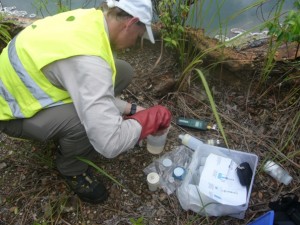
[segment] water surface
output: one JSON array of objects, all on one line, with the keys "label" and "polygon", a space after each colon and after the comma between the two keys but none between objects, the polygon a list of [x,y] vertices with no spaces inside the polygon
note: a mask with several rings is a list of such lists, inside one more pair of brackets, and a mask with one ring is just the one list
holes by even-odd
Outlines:
[{"label": "water surface", "polygon": [[[238,12],[257,2],[257,0],[206,0],[203,6],[202,10],[196,10],[198,11],[196,15],[197,20],[193,22],[199,27],[204,28],[207,34],[211,33],[216,34],[220,28],[220,21],[222,24],[222,29],[230,30],[233,28],[237,28],[247,30],[252,28],[261,23],[268,18],[270,13],[272,13],[278,0],[270,0],[266,3],[260,6],[248,10],[237,16],[233,16]],[[35,14],[39,17],[46,16],[50,14],[55,14],[57,11],[57,5],[53,2],[58,2],[55,0],[48,0],[47,13],[44,9],[42,14],[37,10],[38,2],[42,2],[39,0],[0,0],[3,7],[14,6],[20,11],[26,11],[28,16],[32,16]],[[70,0],[72,9],[83,7],[86,8],[97,7],[104,1],[102,0]],[[293,8],[293,0],[289,0],[284,3],[283,12],[286,12]],[[222,6],[220,11],[218,14],[218,7]]]}]

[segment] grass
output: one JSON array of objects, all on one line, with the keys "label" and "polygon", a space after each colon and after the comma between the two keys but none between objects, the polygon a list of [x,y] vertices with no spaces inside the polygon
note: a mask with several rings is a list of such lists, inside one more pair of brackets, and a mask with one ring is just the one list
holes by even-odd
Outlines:
[{"label": "grass", "polygon": [[224,140],[227,147],[229,147],[225,132],[221,121],[217,110],[216,105],[211,92],[209,88],[209,86],[205,78],[205,77],[202,72],[198,69],[196,69],[196,71],[200,78],[202,82],[205,89],[206,94],[207,94],[212,111],[213,114],[215,118],[215,120],[218,126],[218,128],[222,135],[223,139]]},{"label": "grass", "polygon": [[5,20],[5,15],[1,13],[0,14],[0,42],[1,40],[0,45],[2,41],[5,45],[6,44],[11,40],[11,34],[9,32],[10,24],[13,24],[13,22],[9,20]]}]

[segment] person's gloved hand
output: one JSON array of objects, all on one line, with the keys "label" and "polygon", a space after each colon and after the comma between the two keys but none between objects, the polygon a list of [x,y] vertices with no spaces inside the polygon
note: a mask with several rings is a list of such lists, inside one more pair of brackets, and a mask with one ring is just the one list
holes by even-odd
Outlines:
[{"label": "person's gloved hand", "polygon": [[158,131],[163,130],[169,127],[171,122],[171,113],[168,109],[163,106],[159,105],[158,105],[151,107],[142,111],[140,111],[133,115],[125,117],[127,118],[125,119],[134,119],[138,121],[141,125],[142,127],[142,131],[140,136],[140,140],[145,139],[149,134],[153,134],[157,132]]}]

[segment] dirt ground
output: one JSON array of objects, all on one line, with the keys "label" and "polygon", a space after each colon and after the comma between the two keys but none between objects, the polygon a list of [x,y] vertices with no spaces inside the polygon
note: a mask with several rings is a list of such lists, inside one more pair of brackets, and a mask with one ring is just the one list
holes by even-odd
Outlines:
[{"label": "dirt ground", "polygon": [[[104,204],[94,205],[82,202],[70,191],[55,168],[54,159],[55,146],[51,141],[44,143],[12,139],[0,133],[0,225],[57,224],[94,224],[111,225],[134,224],[163,224],[167,225],[200,224],[226,224],[230,225],[245,224],[270,210],[267,204],[272,200],[277,199],[280,194],[293,192],[300,196],[299,183],[299,167],[300,163],[299,152],[299,139],[289,142],[288,151],[297,153],[291,158],[284,157],[288,152],[279,153],[270,149],[276,149],[276,145],[285,141],[281,139],[283,133],[288,132],[286,125],[290,115],[287,111],[276,110],[276,105],[282,97],[272,91],[272,95],[258,95],[254,93],[255,74],[239,74],[225,73],[221,75],[220,71],[216,70],[207,78],[215,100],[229,144],[230,149],[256,154],[259,158],[257,169],[248,208],[244,219],[238,219],[227,216],[219,217],[205,217],[182,209],[175,193],[169,195],[161,188],[154,192],[149,191],[146,180],[146,175],[143,171],[146,167],[165,153],[173,151],[181,144],[178,138],[179,134],[189,133],[203,140],[214,139],[224,140],[218,131],[199,131],[177,126],[175,121],[178,116],[183,116],[200,119],[216,123],[202,85],[197,78],[191,78],[187,92],[178,92],[175,88],[175,81],[179,74],[176,63],[172,55],[165,51],[156,68],[153,67],[160,55],[160,41],[154,45],[144,42],[143,46],[139,45],[134,48],[119,53],[119,58],[125,59],[131,63],[136,70],[136,74],[132,83],[121,97],[131,102],[135,102],[145,107],[161,104],[169,108],[173,115],[172,125],[164,152],[160,155],[153,155],[148,152],[144,143],[113,159],[106,159],[100,156],[93,162],[124,186],[120,186],[108,178],[100,175],[109,190],[110,197]],[[292,184],[286,186],[279,183],[261,170],[261,166],[270,158],[280,162],[293,178]]]}]

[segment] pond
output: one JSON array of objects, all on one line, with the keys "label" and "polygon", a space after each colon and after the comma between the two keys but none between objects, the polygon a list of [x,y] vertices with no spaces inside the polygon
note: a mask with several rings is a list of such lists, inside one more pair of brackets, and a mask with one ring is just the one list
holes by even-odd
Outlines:
[{"label": "pond", "polygon": [[[268,0],[263,4],[247,10],[239,15],[235,16],[236,13],[260,1],[254,0],[205,0],[201,10],[195,15],[197,18],[196,22],[198,27],[204,28],[207,34],[211,36],[216,34],[220,28],[219,21],[221,21],[223,29],[231,30],[233,28],[248,30],[263,22],[274,10],[274,8],[278,0]],[[46,7],[49,12],[43,11],[43,15],[37,11],[38,2],[42,0],[0,0],[2,7],[14,7],[11,12],[17,13],[21,16],[31,17],[40,16],[46,16],[50,14],[55,14],[57,10],[56,0],[43,0],[43,2],[49,2]],[[99,6],[104,0],[72,0],[66,1],[61,2],[69,2],[72,9],[81,7],[88,8]],[[287,12],[293,8],[293,1],[289,0],[284,3],[282,12]],[[220,12],[218,14],[218,8],[221,8]]]}]

